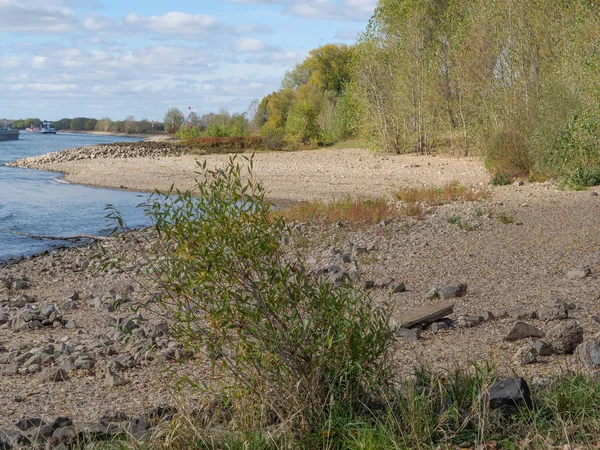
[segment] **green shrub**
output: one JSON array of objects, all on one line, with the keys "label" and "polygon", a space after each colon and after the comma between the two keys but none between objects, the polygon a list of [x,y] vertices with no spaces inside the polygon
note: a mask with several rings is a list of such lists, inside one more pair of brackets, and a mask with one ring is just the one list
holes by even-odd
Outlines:
[{"label": "green shrub", "polygon": [[152,298],[146,307],[156,308],[173,319],[173,335],[192,349],[212,357],[213,364],[221,370],[225,396],[255,424],[288,422],[312,430],[319,430],[334,406],[352,412],[364,399],[385,384],[388,376],[387,357],[391,339],[388,329],[386,309],[375,305],[369,295],[356,288],[351,279],[346,278],[338,285],[305,272],[301,264],[285,253],[282,244],[288,230],[283,218],[273,218],[272,205],[266,200],[264,188],[251,179],[252,160],[248,159],[248,173],[233,157],[225,169],[209,170],[205,164],[200,166],[200,179],[194,192],[173,191],[152,196],[146,211],[153,220],[159,239],[149,273],[162,286],[164,294]]},{"label": "green shrub", "polygon": [[267,124],[262,127],[260,131],[260,135],[262,139],[263,147],[270,150],[279,150],[285,148],[285,132],[282,128],[278,128],[272,125]]},{"label": "green shrub", "polygon": [[196,153],[208,153],[231,152],[243,152],[247,150],[257,150],[263,148],[263,143],[261,138],[256,136],[248,136],[244,137],[224,137],[220,138],[216,137],[204,137],[187,140],[181,144]]},{"label": "green shrub", "polygon": [[531,162],[525,141],[520,133],[513,131],[499,131],[494,135],[487,152],[486,161],[486,167],[494,174],[502,174],[503,177],[512,178],[527,176],[531,169]]},{"label": "green shrub", "polygon": [[499,172],[497,172],[492,175],[490,182],[491,186],[503,186],[511,184],[514,180],[515,179],[511,176],[505,173]]}]

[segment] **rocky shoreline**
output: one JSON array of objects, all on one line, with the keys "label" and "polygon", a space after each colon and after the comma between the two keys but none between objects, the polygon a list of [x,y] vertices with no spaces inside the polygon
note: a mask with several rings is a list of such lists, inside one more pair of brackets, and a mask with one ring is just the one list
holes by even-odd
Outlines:
[{"label": "rocky shoreline", "polygon": [[180,156],[189,153],[189,149],[185,146],[176,142],[158,142],[146,141],[144,142],[120,142],[109,144],[102,144],[82,147],[55,152],[13,161],[5,164],[5,166],[26,168],[44,170],[48,164],[69,162],[90,159],[115,158],[139,158],[143,157],[154,158],[176,156]]},{"label": "rocky shoreline", "polygon": [[[598,341],[598,296],[600,291],[599,236],[597,232],[600,198],[587,192],[560,191],[547,182],[494,188],[489,199],[474,203],[454,203],[430,209],[423,219],[399,219],[373,224],[338,223],[334,226],[306,223],[295,223],[288,250],[301,254],[309,270],[336,279],[346,272],[355,276],[377,301],[389,303],[391,320],[402,323],[407,314],[450,301],[453,309],[432,321],[420,320],[409,328],[398,327],[394,355],[401,376],[409,376],[414,366],[424,364],[437,371],[453,367],[470,368],[473,361],[488,361],[504,374],[523,376],[537,384],[566,371],[593,373],[600,369]],[[128,431],[147,435],[153,428],[153,412],[193,411],[201,404],[198,391],[186,391],[182,399],[174,388],[183,375],[200,382],[211,380],[210,359],[189,352],[172,338],[165,318],[134,308],[148,293],[136,274],[144,259],[138,251],[151,236],[151,230],[140,230],[108,240],[104,254],[93,245],[57,249],[0,266],[0,404],[4,405],[0,421],[0,448],[11,448],[3,442],[29,439],[37,428],[47,441],[66,446],[66,439],[81,439],[86,429],[108,436]],[[43,158],[68,158],[77,164],[79,150],[37,159],[40,168],[45,168]],[[105,165],[116,158],[92,158]],[[102,154],[83,149],[81,154]],[[436,164],[436,158],[423,161]]]}]

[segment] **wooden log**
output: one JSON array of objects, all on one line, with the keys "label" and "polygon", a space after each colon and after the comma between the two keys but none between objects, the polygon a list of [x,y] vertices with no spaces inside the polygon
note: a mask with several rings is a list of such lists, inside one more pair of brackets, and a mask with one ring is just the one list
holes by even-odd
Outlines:
[{"label": "wooden log", "polygon": [[9,230],[5,228],[0,228],[0,231],[15,235],[27,237],[40,240],[59,240],[63,241],[76,240],[90,240],[103,241],[110,240],[112,237],[105,236],[101,236],[89,235],[85,234],[72,236],[64,236],[42,235],[37,235],[20,232]]},{"label": "wooden log", "polygon": [[410,328],[416,325],[426,325],[440,320],[453,312],[454,304],[450,302],[443,302],[445,303],[430,304],[405,312],[395,317],[394,320],[398,325],[399,327],[406,328]]}]

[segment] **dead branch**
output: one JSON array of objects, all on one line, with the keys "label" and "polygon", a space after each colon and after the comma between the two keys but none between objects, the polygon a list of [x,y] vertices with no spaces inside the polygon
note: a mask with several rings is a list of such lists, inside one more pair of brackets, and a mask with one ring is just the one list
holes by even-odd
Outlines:
[{"label": "dead branch", "polygon": [[39,235],[37,235],[26,233],[9,230],[5,228],[0,228],[0,231],[2,231],[10,234],[28,237],[35,239],[42,240],[53,240],[74,241],[86,239],[89,240],[102,241],[106,241],[112,238],[111,237],[90,235],[82,234],[84,235],[65,236]]}]

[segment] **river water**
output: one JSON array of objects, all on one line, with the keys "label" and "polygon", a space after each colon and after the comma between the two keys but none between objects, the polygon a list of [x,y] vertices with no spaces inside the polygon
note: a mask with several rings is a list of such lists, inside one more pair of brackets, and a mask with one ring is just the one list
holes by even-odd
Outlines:
[{"label": "river water", "polygon": [[[149,195],[124,191],[94,188],[69,184],[61,180],[58,173],[6,167],[1,164],[18,159],[66,149],[103,143],[140,140],[133,138],[66,133],[53,135],[21,132],[20,139],[15,141],[0,141],[0,228],[36,235],[68,236],[82,234],[106,234],[115,227],[115,223],[105,217],[109,212],[105,210],[106,204],[112,204],[120,211],[129,227],[139,227],[147,224],[148,220],[138,205],[146,200]],[[42,241],[26,237],[13,235],[0,230],[0,261],[34,254],[67,242],[59,241]]]}]

